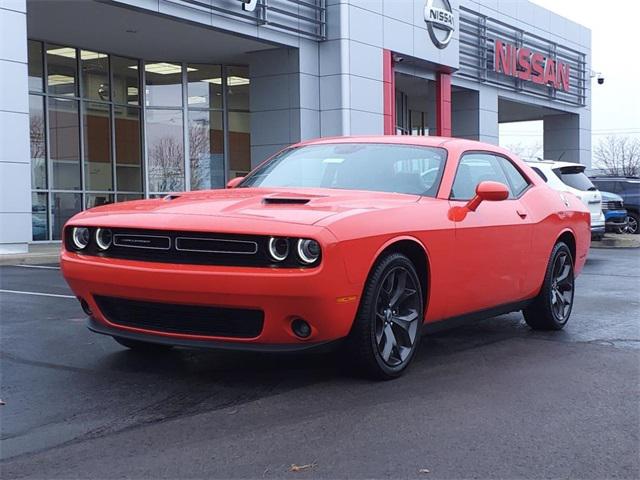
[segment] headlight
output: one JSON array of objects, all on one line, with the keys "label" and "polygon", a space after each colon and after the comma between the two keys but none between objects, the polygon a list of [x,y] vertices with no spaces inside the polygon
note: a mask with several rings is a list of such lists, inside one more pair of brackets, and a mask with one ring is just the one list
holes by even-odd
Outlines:
[{"label": "headlight", "polygon": [[98,247],[102,250],[107,250],[111,246],[112,240],[112,233],[110,229],[98,228],[96,231],[96,243]]},{"label": "headlight", "polygon": [[82,227],[74,227],[72,231],[72,240],[75,247],[79,250],[81,250],[87,247],[90,241],[90,232],[88,228]]},{"label": "headlight", "polygon": [[297,253],[299,258],[303,263],[308,264],[312,264],[318,260],[321,251],[319,243],[317,241],[309,239],[300,239],[297,243]]},{"label": "headlight", "polygon": [[269,253],[272,259],[278,262],[280,262],[286,259],[289,253],[289,243],[288,239],[280,237],[271,237],[268,243],[268,247]]}]

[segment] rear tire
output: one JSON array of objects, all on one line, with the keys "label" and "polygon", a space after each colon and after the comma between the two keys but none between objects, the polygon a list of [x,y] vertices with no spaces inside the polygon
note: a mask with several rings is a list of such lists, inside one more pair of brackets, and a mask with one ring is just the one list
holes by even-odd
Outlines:
[{"label": "rear tire", "polygon": [[540,293],[529,307],[523,310],[525,321],[533,330],[561,330],[566,324],[570,316],[573,304],[575,285],[574,279],[573,260],[569,247],[563,242],[558,242],[554,247],[551,254]]},{"label": "rear tire", "polygon": [[415,355],[420,342],[424,311],[421,285],[413,263],[402,253],[391,253],[384,256],[377,261],[366,283],[357,315],[346,344],[347,354],[354,365],[367,376],[383,380],[393,379],[402,375]]},{"label": "rear tire", "polygon": [[129,339],[121,337],[114,336],[113,338],[117,343],[134,351],[142,353],[160,353],[165,352],[171,349],[173,347],[171,345],[159,344]]}]

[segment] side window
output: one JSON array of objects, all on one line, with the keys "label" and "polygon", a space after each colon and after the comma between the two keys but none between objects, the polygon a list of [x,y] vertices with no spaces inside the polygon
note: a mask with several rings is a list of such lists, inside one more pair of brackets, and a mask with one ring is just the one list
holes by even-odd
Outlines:
[{"label": "side window", "polygon": [[[451,193],[451,198],[458,200],[469,200],[474,197],[477,185],[484,181],[494,181],[502,183],[509,187],[509,182],[497,158],[493,154],[485,153],[472,153],[463,155],[458,166]],[[510,190],[510,196],[514,193]]]},{"label": "side window", "polygon": [[601,191],[615,193],[620,190],[618,188],[617,190],[615,183],[610,181],[606,181],[596,180],[593,182],[597,188]]},{"label": "side window", "polygon": [[497,156],[498,160],[504,169],[509,181],[510,190],[514,198],[518,197],[529,187],[529,182],[520,172],[513,164],[512,162],[507,159],[503,157]]}]

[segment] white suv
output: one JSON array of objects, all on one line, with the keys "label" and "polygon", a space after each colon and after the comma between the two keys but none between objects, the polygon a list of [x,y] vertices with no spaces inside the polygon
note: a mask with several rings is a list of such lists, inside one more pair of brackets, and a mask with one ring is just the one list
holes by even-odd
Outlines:
[{"label": "white suv", "polygon": [[602,200],[600,193],[584,172],[586,168],[584,165],[573,163],[548,160],[543,160],[539,161],[528,161],[527,163],[552,189],[562,192],[569,192],[579,197],[589,210],[591,215],[591,226],[592,238],[599,239],[604,235],[605,229],[605,218],[603,213],[601,204]]}]

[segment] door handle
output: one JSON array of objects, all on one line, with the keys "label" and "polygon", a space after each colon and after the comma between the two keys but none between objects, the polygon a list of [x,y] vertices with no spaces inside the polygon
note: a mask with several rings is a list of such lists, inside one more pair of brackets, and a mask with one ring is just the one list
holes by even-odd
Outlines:
[{"label": "door handle", "polygon": [[520,217],[521,219],[525,219],[527,216],[527,212],[523,210],[517,209],[517,213]]}]

